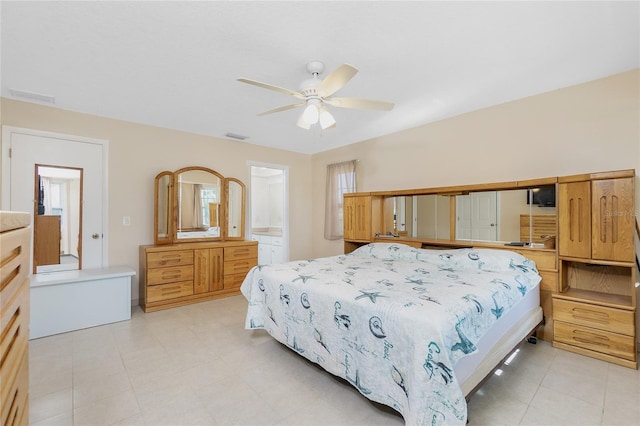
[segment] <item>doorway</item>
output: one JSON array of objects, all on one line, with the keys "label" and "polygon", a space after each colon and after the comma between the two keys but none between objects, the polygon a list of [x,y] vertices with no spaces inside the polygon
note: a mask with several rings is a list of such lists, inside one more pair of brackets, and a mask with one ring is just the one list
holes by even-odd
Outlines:
[{"label": "doorway", "polygon": [[251,236],[253,240],[258,241],[258,262],[260,265],[287,262],[289,258],[288,227],[288,168],[284,166],[273,165],[258,163],[250,163],[250,170],[251,179],[250,188]]},{"label": "doorway", "polygon": [[[81,197],[82,218],[75,225],[71,225],[73,215],[80,214],[80,211],[69,212],[69,219],[67,225],[76,227],[66,231],[67,237],[65,243],[68,254],[77,254],[79,258],[75,268],[89,269],[102,268],[108,266],[107,255],[107,180],[106,173],[107,141],[13,127],[3,126],[2,151],[2,209],[29,212],[35,217],[39,211],[38,200],[38,177],[40,166],[82,171],[82,190],[76,194]],[[51,273],[60,268],[51,267],[34,273]],[[39,239],[36,228],[37,222],[32,218],[35,242]],[[32,240],[31,264],[35,266],[34,257],[35,244]],[[50,211],[44,213],[61,213],[50,205]],[[65,191],[68,197],[72,198],[76,192]],[[76,182],[66,181],[71,187]]]}]

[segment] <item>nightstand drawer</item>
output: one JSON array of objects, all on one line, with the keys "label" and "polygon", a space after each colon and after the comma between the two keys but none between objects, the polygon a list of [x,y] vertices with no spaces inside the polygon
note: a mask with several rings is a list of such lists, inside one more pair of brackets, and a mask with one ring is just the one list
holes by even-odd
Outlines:
[{"label": "nightstand drawer", "polygon": [[560,342],[628,360],[635,361],[636,343],[633,337],[608,332],[566,323],[556,320],[554,310],[554,341]]},{"label": "nightstand drawer", "polygon": [[173,250],[171,251],[166,251],[150,253],[147,253],[147,268],[158,268],[170,266],[191,265],[193,264],[194,260],[193,250]]},{"label": "nightstand drawer", "polygon": [[188,265],[186,266],[180,266],[163,268],[149,269],[147,272],[147,285],[151,286],[176,282],[181,281],[193,280],[194,274],[194,269],[193,265]]},{"label": "nightstand drawer", "polygon": [[192,295],[193,293],[193,281],[187,281],[183,282],[178,282],[170,284],[151,286],[147,288],[147,301],[148,303]]},{"label": "nightstand drawer", "polygon": [[542,278],[540,285],[540,290],[543,290],[555,292],[559,291],[558,284],[558,273],[549,271],[537,271]]},{"label": "nightstand drawer", "polygon": [[553,298],[553,316],[554,320],[566,322],[629,336],[634,336],[635,321],[633,312],[578,302]]},{"label": "nightstand drawer", "polygon": [[536,264],[537,269],[548,269],[553,270],[557,269],[556,254],[555,252],[549,252],[529,250],[525,252],[521,252],[524,256],[534,261]]}]

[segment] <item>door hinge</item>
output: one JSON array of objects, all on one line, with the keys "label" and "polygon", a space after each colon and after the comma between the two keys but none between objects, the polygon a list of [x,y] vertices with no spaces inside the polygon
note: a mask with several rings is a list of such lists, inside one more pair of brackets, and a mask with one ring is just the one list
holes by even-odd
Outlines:
[{"label": "door hinge", "polygon": [[12,156],[12,148],[9,148],[9,158],[13,157]]}]

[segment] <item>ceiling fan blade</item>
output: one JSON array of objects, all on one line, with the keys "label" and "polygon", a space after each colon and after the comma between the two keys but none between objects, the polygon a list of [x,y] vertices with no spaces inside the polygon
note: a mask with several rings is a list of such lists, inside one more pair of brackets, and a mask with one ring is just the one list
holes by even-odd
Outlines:
[{"label": "ceiling fan blade", "polygon": [[288,89],[273,85],[253,80],[244,78],[238,78],[237,81],[253,85],[275,91],[285,94],[293,96],[300,99],[305,99],[304,95],[298,92]]},{"label": "ceiling fan blade", "polygon": [[276,108],[259,113],[257,116],[261,116],[269,114],[283,111],[291,109],[305,105],[304,101],[303,103],[292,104]]},{"label": "ceiling fan blade", "polygon": [[333,98],[329,99],[325,99],[324,102],[332,106],[336,107],[358,109],[381,110],[392,110],[394,107],[394,103],[364,99],[352,98]]},{"label": "ceiling fan blade", "polygon": [[343,87],[358,71],[356,68],[348,64],[343,64],[329,74],[324,79],[318,88],[318,92],[321,97],[329,97]]}]

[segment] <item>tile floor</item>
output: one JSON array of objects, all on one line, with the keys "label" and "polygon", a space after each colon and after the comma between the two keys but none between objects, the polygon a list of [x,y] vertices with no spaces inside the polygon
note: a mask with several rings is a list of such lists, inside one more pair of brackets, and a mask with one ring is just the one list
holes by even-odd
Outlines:
[{"label": "tile floor", "polygon": [[[132,320],[30,341],[30,423],[36,425],[404,425],[402,418],[391,409],[370,402],[349,385],[335,378],[278,343],[264,332],[243,330],[246,301],[238,296],[147,314],[135,307]],[[552,348],[546,341],[536,345],[525,344],[512,362],[503,368],[500,376],[494,375],[469,402],[469,425],[640,425],[640,372]]]}]

